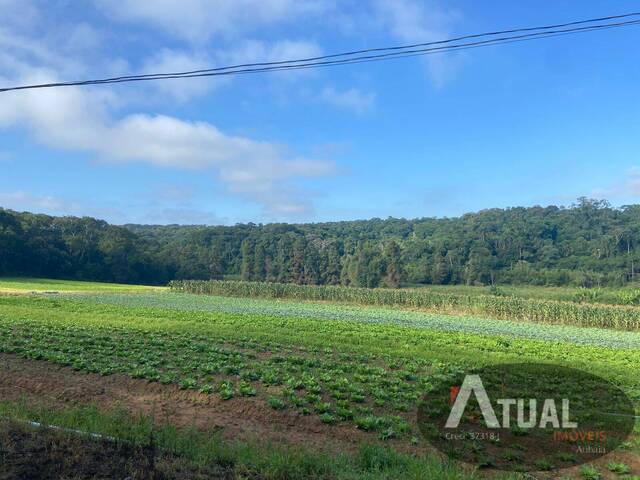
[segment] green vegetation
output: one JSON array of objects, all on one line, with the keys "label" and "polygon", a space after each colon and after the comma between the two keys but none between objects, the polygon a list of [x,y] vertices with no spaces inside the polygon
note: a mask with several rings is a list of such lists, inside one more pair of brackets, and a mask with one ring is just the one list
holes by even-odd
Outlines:
[{"label": "green vegetation", "polygon": [[[173,283],[174,287],[243,296],[217,296],[190,294],[164,289],[58,281],[13,279],[0,282],[0,289],[24,291],[22,295],[0,295],[0,352],[71,367],[75,371],[109,375],[118,373],[212,396],[230,404],[250,398],[275,415],[302,415],[314,417],[328,429],[346,427],[361,430],[375,445],[363,444],[357,452],[336,456],[276,445],[229,443],[204,432],[177,429],[117,413],[87,409],[59,411],[12,403],[0,404],[0,416],[33,420],[118,437],[136,447],[130,455],[140,455],[152,429],[160,467],[190,473],[194,477],[218,474],[264,478],[424,478],[425,472],[434,478],[473,479],[482,476],[431,456],[403,455],[389,446],[389,442],[415,449],[427,445],[416,424],[417,402],[437,382],[452,379],[470,367],[520,361],[549,362],[581,369],[601,376],[621,387],[640,408],[640,332],[533,323],[431,313],[396,306],[454,310],[432,300],[464,298],[471,305],[492,301],[504,307],[503,318],[518,317],[505,310],[516,305],[558,305],[579,311],[636,311],[633,307],[527,299],[488,292],[465,295],[421,289],[409,290],[306,286],[226,281]],[[556,457],[540,460],[536,467],[543,471],[573,460]],[[637,426],[635,436],[623,445],[626,454],[640,454]],[[595,471],[624,472],[627,465],[621,462],[599,465]],[[524,463],[516,443],[507,453],[510,462]],[[580,475],[594,474],[591,466],[585,466]],[[496,463],[487,457],[485,467]],[[354,304],[330,303],[340,300]]]},{"label": "green vegetation", "polygon": [[159,290],[161,287],[151,287],[136,285],[78,281],[31,278],[0,278],[0,292],[80,292],[106,292],[123,293],[127,292],[132,293]]},{"label": "green vegetation", "polygon": [[609,471],[622,475],[628,474],[632,471],[631,470],[629,466],[623,463],[619,462],[611,462],[606,465],[606,466]]},{"label": "green vegetation", "polygon": [[[388,323],[365,323],[346,320],[225,311],[203,311],[183,302],[172,308],[158,307],[158,301],[141,306],[99,303],[91,296],[74,295],[68,297],[0,296],[0,351],[69,366],[77,370],[104,374],[119,373],[219,395],[223,399],[255,392],[259,398],[276,397],[288,408],[321,416],[326,420],[351,423],[382,438],[417,436],[412,425],[416,401],[434,376],[453,374],[466,366],[506,361],[543,360],[583,368],[611,379],[637,401],[640,397],[640,379],[636,374],[640,359],[640,350],[612,348],[458,332],[438,331]],[[157,293],[159,297],[180,299],[180,295]]]},{"label": "green vegetation", "polygon": [[170,288],[175,291],[199,294],[236,296],[241,297],[288,298],[293,299],[338,302],[347,302],[365,305],[399,306],[432,310],[439,312],[460,313],[489,316],[493,318],[521,320],[545,323],[632,330],[640,329],[640,308],[598,304],[584,304],[492,295],[462,295],[436,292],[426,289],[376,289],[350,288],[334,286],[311,286],[257,282],[217,281],[170,281]]},{"label": "green vegetation", "polygon": [[134,295],[109,293],[85,294],[81,297],[83,301],[128,307],[151,307],[169,310],[186,310],[208,312],[254,314],[281,317],[288,317],[335,320],[341,320],[369,324],[389,324],[406,327],[445,331],[473,333],[506,337],[524,338],[548,341],[631,349],[640,348],[640,332],[592,328],[585,328],[563,325],[547,325],[543,328],[533,322],[518,322],[507,320],[498,320],[469,316],[458,316],[386,307],[337,304],[324,302],[312,302],[282,299],[210,296],[180,293],[157,294],[153,292]]},{"label": "green vegetation", "polygon": [[[27,426],[0,420],[0,440],[7,438],[11,440],[3,443],[0,459],[7,458],[8,462],[3,467],[3,474],[10,478],[44,478],[53,471],[67,478],[93,478],[98,463],[105,478],[127,478],[132,469],[145,468],[144,476],[135,478],[191,478],[195,479],[216,478],[247,478],[267,480],[305,480],[309,478],[339,480],[363,478],[370,480],[413,479],[478,480],[480,475],[450,463],[445,463],[433,456],[416,456],[399,453],[392,449],[370,444],[362,445],[354,455],[343,454],[335,456],[309,451],[302,446],[294,448],[262,443],[245,443],[224,441],[214,435],[193,429],[181,431],[167,425],[156,425],[143,417],[131,417],[123,412],[104,413],[92,408],[79,408],[55,411],[6,402],[0,404],[0,416],[27,420],[79,430],[117,438],[117,442],[89,438],[52,430],[35,430]],[[104,452],[100,462],[91,463],[97,452]],[[495,478],[506,480],[520,478],[513,475],[502,475]],[[20,450],[13,452],[16,439],[20,439]],[[150,477],[150,469],[157,477]],[[65,456],[65,452],[74,454]]]},{"label": "green vegetation", "polygon": [[[629,291],[612,303],[639,304],[637,267],[640,263],[640,205],[633,205],[617,209],[604,202],[582,198],[571,208],[545,207],[490,209],[456,218],[388,219],[310,224],[237,225],[229,227],[113,225],[92,218],[54,217],[0,210],[0,275],[62,278],[162,285],[172,279],[204,279],[240,278],[244,280],[319,285],[343,285],[359,287],[438,285],[534,285],[596,287],[629,285]],[[591,289],[583,300],[590,301],[601,295]]]},{"label": "green vegetation", "polygon": [[597,467],[590,465],[585,465],[580,468],[580,473],[582,477],[586,480],[598,480],[602,479],[602,475]]},{"label": "green vegetation", "polygon": [[618,288],[604,287],[599,288],[534,286],[520,285],[505,285],[484,287],[463,285],[429,285],[420,287],[436,293],[463,295],[491,295],[529,299],[536,299],[583,303],[597,303],[619,305],[640,305],[640,289],[629,287]]}]

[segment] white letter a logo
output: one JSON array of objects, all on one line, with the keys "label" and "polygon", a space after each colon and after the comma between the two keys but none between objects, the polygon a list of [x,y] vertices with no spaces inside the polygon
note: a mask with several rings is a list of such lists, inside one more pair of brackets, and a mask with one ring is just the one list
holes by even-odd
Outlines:
[{"label": "white letter a logo", "polygon": [[499,428],[500,426],[487,394],[479,375],[467,375],[459,391],[444,428],[457,428],[466,407],[472,391],[475,395],[488,428]]}]

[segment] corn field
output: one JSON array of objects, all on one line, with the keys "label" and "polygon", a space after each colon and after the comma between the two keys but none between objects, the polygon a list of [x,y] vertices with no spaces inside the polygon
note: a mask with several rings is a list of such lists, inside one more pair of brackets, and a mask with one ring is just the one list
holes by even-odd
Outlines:
[{"label": "corn field", "polygon": [[285,298],[290,299],[352,303],[365,305],[394,306],[417,308],[445,313],[470,314],[484,315],[494,318],[580,326],[632,330],[640,330],[640,308],[635,307],[597,304],[579,304],[570,302],[485,295],[466,295],[434,292],[427,289],[374,289],[333,286],[313,286],[289,284],[212,280],[208,281],[192,280],[178,280],[169,283],[170,290],[187,293],[239,297]]}]

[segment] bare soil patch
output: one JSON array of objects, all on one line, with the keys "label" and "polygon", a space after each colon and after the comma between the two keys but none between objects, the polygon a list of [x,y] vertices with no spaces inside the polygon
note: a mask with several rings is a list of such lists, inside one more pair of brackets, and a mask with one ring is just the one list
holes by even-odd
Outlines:
[{"label": "bare soil patch", "polygon": [[270,408],[263,399],[250,397],[233,398],[224,402],[218,395],[209,395],[187,390],[179,390],[175,385],[164,385],[117,374],[106,376],[76,372],[70,368],[56,365],[48,362],[27,360],[14,355],[0,354],[0,401],[12,401],[25,400],[28,404],[41,405],[52,408],[62,408],[92,404],[102,409],[123,408],[133,414],[142,414],[152,416],[158,424],[168,423],[180,427],[194,427],[207,431],[217,431],[226,439],[268,442],[289,445],[302,445],[312,449],[333,452],[353,451],[363,442],[376,442],[375,437],[348,425],[324,425],[316,415],[305,416],[291,410],[277,411]]}]

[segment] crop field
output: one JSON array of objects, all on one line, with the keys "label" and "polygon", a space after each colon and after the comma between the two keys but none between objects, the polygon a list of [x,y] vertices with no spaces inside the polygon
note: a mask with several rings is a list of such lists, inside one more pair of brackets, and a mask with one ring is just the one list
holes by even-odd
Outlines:
[{"label": "crop field", "polygon": [[532,322],[518,322],[457,315],[443,315],[434,313],[369,306],[356,306],[340,304],[303,302],[284,299],[242,298],[169,293],[160,295],[156,293],[131,295],[127,294],[110,294],[99,293],[82,295],[82,301],[108,305],[118,305],[126,307],[153,307],[161,309],[250,314],[260,314],[273,316],[333,320],[346,320],[354,322],[373,324],[387,324],[415,328],[445,331],[473,333],[505,337],[525,338],[558,342],[632,349],[640,348],[640,332],[597,328],[581,328],[569,325],[546,325],[544,329]]},{"label": "crop field", "polygon": [[154,287],[138,285],[131,285],[111,283],[89,282],[70,280],[44,279],[33,278],[2,278],[0,281],[0,293],[12,293],[45,292],[49,291],[54,292],[94,292],[98,291],[115,292],[126,292],[130,293],[137,292],[162,290],[162,287]]},{"label": "crop field", "polygon": [[348,288],[336,286],[316,286],[255,282],[221,281],[172,281],[169,285],[171,289],[178,292],[226,296],[249,297],[280,298],[351,303],[361,305],[395,306],[431,310],[440,313],[452,313],[475,314],[500,319],[524,320],[533,322],[634,330],[640,329],[640,310],[631,306],[625,306],[594,303],[581,303],[512,296],[490,295],[463,295],[452,293],[442,293],[428,289],[388,289]]},{"label": "crop field", "polygon": [[[158,413],[159,447],[185,454],[183,432],[170,430],[172,422],[177,427],[198,427],[198,449],[186,453],[202,460],[205,447],[213,449],[208,431],[222,431],[222,442],[244,441],[225,452],[236,467],[271,472],[266,478],[458,478],[483,478],[485,473],[451,464],[434,453],[416,427],[416,404],[435,381],[455,376],[468,367],[520,361],[542,361],[582,369],[609,379],[640,406],[640,331],[628,322],[621,328],[586,328],[571,320],[569,309],[560,322],[492,318],[480,315],[454,315],[378,305],[359,305],[274,297],[273,290],[240,297],[257,286],[249,283],[228,295],[199,295],[170,290],[120,286],[114,289],[96,284],[32,283],[15,280],[0,283],[25,294],[0,295],[0,361],[6,360],[7,372],[0,380],[0,416],[40,420],[126,438],[143,438],[148,424],[124,420],[113,412],[120,399],[129,415]],[[613,471],[612,461],[627,466],[630,474],[640,475],[640,444],[637,433],[615,456],[592,466],[604,478],[622,478]],[[296,457],[295,471],[275,467],[274,451],[289,459],[280,449],[287,445],[287,436],[318,451],[338,449],[340,460],[329,461],[324,457]],[[568,459],[553,459],[567,478],[586,478],[585,470]],[[600,306],[604,308],[623,308],[630,319],[640,315],[633,307]],[[99,400],[98,409],[87,416],[92,396]],[[261,441],[251,452],[254,464],[247,460],[247,445]],[[222,461],[218,442],[215,461]]]},{"label": "crop field", "polygon": [[452,285],[432,285],[415,287],[419,289],[423,288],[434,292],[463,295],[478,295],[497,294],[503,296],[522,298],[551,300],[582,303],[599,303],[619,305],[640,305],[640,287],[634,284],[623,287],[566,287],[515,285],[501,285],[496,287],[484,286]]},{"label": "crop field", "polygon": [[[632,283],[630,286],[616,288],[610,287],[595,287],[591,288],[575,287],[520,286],[512,285],[488,286],[456,285],[425,285],[401,289],[404,294],[409,293],[416,297],[427,294],[435,294],[466,297],[487,296],[509,297],[519,299],[534,299],[552,301],[614,305],[640,305],[640,288]],[[232,282],[239,280],[225,277],[225,281],[177,281],[171,282],[172,286],[177,289],[206,291],[206,284],[211,291],[226,289],[231,292]],[[337,289],[338,293],[342,288],[328,286],[325,295],[337,294],[331,290]],[[379,296],[378,302],[384,302],[384,289],[376,288]],[[257,293],[256,287],[262,282],[241,282],[247,287],[254,284],[253,290]],[[350,297],[362,301],[367,301],[365,296],[361,295],[354,296]],[[371,291],[371,289],[355,289],[360,290]],[[285,292],[281,288],[280,295]],[[274,283],[270,287],[274,289]],[[392,292],[397,290],[392,288]],[[301,295],[300,291],[296,295]]]}]

